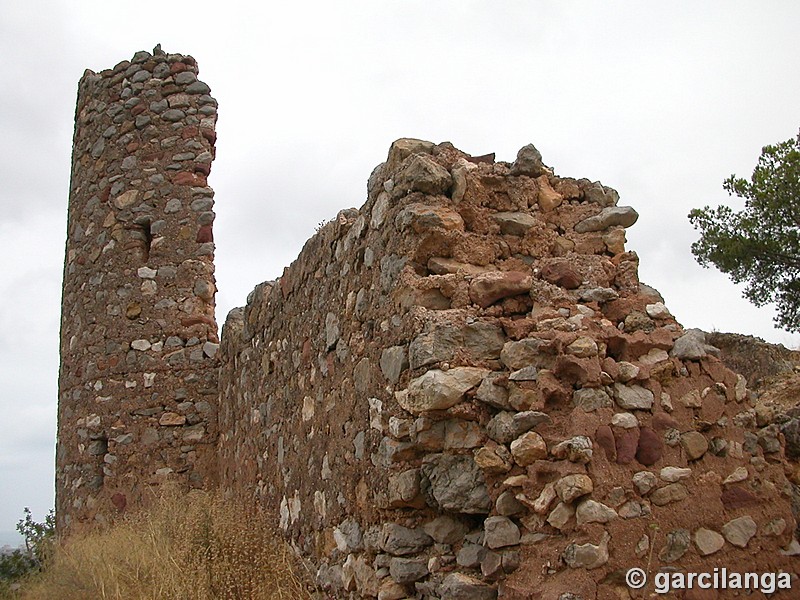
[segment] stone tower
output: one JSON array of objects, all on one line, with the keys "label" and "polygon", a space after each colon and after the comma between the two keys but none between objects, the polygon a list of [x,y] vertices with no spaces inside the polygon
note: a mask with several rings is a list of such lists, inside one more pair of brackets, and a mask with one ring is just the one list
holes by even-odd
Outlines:
[{"label": "stone tower", "polygon": [[58,529],[63,532],[82,523],[103,522],[116,513],[147,501],[149,489],[171,479],[196,488],[213,478],[216,431],[216,354],[218,343],[214,306],[213,190],[206,184],[214,154],[217,105],[207,85],[197,79],[197,64],[191,56],[163,53],[158,46],[152,54],[142,51],[111,69],[96,73],[87,70],[79,84],[75,124],[61,320],[56,499]]}]

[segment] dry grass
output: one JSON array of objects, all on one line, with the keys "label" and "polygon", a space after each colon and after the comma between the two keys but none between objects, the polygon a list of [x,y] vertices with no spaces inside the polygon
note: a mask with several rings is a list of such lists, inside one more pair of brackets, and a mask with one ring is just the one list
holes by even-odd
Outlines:
[{"label": "dry grass", "polygon": [[102,531],[72,537],[56,548],[54,558],[46,570],[24,585],[18,598],[22,600],[83,600],[87,599],[142,600],[228,600],[295,599],[311,598],[308,588],[297,574],[297,562],[291,550],[275,532],[265,527],[268,520],[260,516],[257,510],[232,503],[217,496],[195,492],[186,496],[167,489],[148,511],[133,515]]}]

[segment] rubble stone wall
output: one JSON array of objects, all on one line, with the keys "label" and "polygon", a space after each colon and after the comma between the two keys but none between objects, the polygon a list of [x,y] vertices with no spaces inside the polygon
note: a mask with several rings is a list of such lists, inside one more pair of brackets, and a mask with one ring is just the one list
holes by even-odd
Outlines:
[{"label": "rubble stone wall", "polygon": [[150,488],[170,480],[261,502],[307,564],[326,597],[446,600],[507,598],[578,599],[631,597],[624,578],[627,569],[696,571],[797,572],[797,543],[784,445],[787,428],[760,418],[744,378],[725,367],[700,331],[681,328],[656,291],[638,282],[638,256],[625,248],[625,231],[639,216],[601,183],[555,175],[530,144],[510,163],[465,154],[449,144],[399,139],[369,178],[366,203],[322,226],[278,280],[257,285],[244,306],[229,313],[219,344],[214,317],[213,192],[206,182],[214,152],[216,105],[192,58],[154,49],[98,74],[86,72],[78,93],[63,298],[57,463],[57,521],[62,533],[145,503]]},{"label": "rubble stone wall", "polygon": [[62,307],[57,460],[57,518],[60,531],[81,523],[103,522],[126,507],[146,501],[147,488],[168,478],[189,486],[201,486],[215,479],[217,328],[214,317],[213,190],[206,185],[215,145],[216,102],[209,94],[209,87],[197,79],[197,67],[193,57],[157,51],[141,53],[101,73],[86,72],[80,82],[76,112]]},{"label": "rubble stone wall", "polygon": [[451,146],[406,139],[394,142],[387,159],[370,176],[365,206],[343,211],[315,235],[279,280],[257,286],[244,308],[232,312],[223,331],[220,383],[220,477],[225,490],[264,501],[296,548],[313,562],[319,583],[335,597],[506,598],[618,598],[626,588],[623,574],[630,567],[711,571],[720,564],[742,571],[796,570],[796,562],[782,553],[795,530],[779,430],[757,425],[744,378],[725,368],[698,330],[683,331],[656,291],[638,282],[636,253],[626,251],[624,230],[638,219],[635,210],[618,205],[618,193],[598,183],[556,176],[532,145],[522,149],[514,163],[495,162],[492,156],[470,157]]}]

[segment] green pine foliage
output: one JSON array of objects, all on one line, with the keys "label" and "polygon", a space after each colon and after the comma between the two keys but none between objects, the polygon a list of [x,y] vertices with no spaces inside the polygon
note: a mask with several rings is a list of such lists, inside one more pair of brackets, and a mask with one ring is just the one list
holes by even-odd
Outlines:
[{"label": "green pine foliage", "polygon": [[774,301],[777,307],[776,325],[790,332],[800,331],[800,133],[797,138],[763,148],[750,181],[733,175],[725,181],[723,187],[729,193],[745,200],[745,208],[737,212],[727,206],[691,210],[689,220],[702,236],[690,247],[698,262],[705,268],[712,264],[725,273],[736,283],[745,283],[744,296],[758,307]]}]

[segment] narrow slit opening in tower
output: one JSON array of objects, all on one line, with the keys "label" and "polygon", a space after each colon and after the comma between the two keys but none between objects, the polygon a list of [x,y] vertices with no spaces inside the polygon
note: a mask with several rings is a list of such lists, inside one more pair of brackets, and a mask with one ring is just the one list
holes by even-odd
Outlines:
[{"label": "narrow slit opening in tower", "polygon": [[135,250],[139,255],[139,259],[142,264],[146,264],[149,260],[150,253],[152,245],[153,237],[151,226],[151,220],[148,218],[140,218],[135,222],[131,228],[131,236]]}]

